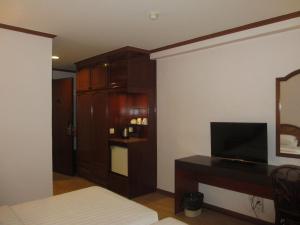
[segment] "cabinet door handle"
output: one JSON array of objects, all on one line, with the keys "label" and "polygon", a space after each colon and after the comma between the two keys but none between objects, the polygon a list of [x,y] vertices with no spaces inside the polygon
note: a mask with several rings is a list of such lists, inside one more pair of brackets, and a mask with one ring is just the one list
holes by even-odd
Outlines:
[{"label": "cabinet door handle", "polygon": [[94,110],[93,106],[91,106],[90,113],[91,111],[91,116],[93,116]]},{"label": "cabinet door handle", "polygon": [[73,136],[73,132],[71,131],[73,131],[73,127],[71,122],[69,120],[68,125],[66,131],[67,136]]}]

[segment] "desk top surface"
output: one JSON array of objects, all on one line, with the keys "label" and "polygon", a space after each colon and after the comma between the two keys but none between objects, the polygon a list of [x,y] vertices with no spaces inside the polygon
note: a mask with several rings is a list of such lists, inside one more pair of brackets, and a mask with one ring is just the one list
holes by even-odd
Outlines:
[{"label": "desk top surface", "polygon": [[188,157],[175,160],[177,166],[177,164],[181,164],[191,168],[193,167],[196,168],[207,167],[219,169],[236,170],[240,172],[242,172],[260,175],[265,175],[269,176],[272,171],[272,170],[276,168],[276,166],[262,163],[251,163],[247,162],[233,161],[228,159],[224,159],[216,157],[203,156],[199,155],[196,155]]}]

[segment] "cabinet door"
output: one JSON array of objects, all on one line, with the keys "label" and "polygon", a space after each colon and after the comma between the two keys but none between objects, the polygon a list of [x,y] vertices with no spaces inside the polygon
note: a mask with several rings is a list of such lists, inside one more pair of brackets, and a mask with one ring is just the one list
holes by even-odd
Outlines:
[{"label": "cabinet door", "polygon": [[92,146],[93,144],[92,153],[92,173],[93,179],[96,183],[100,184],[105,185],[107,184],[108,170],[108,161],[109,157],[108,152],[109,154],[108,147],[108,129],[107,120],[108,122],[107,115],[107,100],[108,98],[106,93],[102,92],[99,92],[93,95],[93,108],[92,121],[93,125]]},{"label": "cabinet door", "polygon": [[90,69],[88,68],[84,68],[80,70],[79,70],[77,74],[76,80],[77,84],[77,91],[85,91],[90,89]]},{"label": "cabinet door", "polygon": [[91,142],[92,128],[91,112],[92,108],[92,95],[89,94],[77,95],[77,160],[78,174],[83,177],[90,178],[90,170],[91,170],[90,166],[92,158]]},{"label": "cabinet door", "polygon": [[106,88],[107,84],[107,68],[106,64],[101,64],[94,66],[91,70],[91,88],[94,89],[102,89]]},{"label": "cabinet door", "polygon": [[126,87],[127,86],[128,70],[128,64],[127,60],[120,60],[114,62],[109,65],[109,87],[112,88]]}]

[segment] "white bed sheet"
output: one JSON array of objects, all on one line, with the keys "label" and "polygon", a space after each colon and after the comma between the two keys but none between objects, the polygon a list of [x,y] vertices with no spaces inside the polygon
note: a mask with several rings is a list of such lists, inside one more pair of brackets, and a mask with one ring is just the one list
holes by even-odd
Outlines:
[{"label": "white bed sheet", "polygon": [[92,187],[51,197],[46,199],[39,200],[25,203],[12,206],[11,208],[24,225],[149,225],[158,221],[158,216],[156,212],[139,204],[122,197],[114,193],[100,187]]},{"label": "white bed sheet", "polygon": [[0,209],[0,225],[23,225],[23,224],[15,214],[11,208],[7,206],[1,206]]},{"label": "white bed sheet", "polygon": [[172,218],[168,217],[170,218],[166,218],[155,223],[152,225],[189,225],[187,224],[182,222],[176,219]]}]

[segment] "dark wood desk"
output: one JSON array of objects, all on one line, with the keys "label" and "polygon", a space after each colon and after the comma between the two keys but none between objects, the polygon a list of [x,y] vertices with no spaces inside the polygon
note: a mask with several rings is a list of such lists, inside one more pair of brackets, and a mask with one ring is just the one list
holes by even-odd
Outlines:
[{"label": "dark wood desk", "polygon": [[239,192],[262,197],[268,199],[272,199],[272,187],[270,175],[275,166],[264,164],[255,164],[236,162],[218,158],[197,155],[189,157],[175,160],[175,212],[178,213],[183,210],[182,203],[182,199],[185,192],[198,192],[198,183],[202,183]]}]

